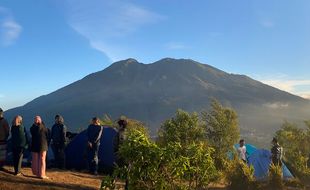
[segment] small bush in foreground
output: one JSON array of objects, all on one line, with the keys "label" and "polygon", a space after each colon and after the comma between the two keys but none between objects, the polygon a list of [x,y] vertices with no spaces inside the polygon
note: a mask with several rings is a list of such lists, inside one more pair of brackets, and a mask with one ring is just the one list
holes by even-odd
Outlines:
[{"label": "small bush in foreground", "polygon": [[227,164],[228,165],[226,173],[227,173],[227,179],[229,183],[229,189],[238,190],[236,189],[249,190],[253,190],[258,189],[258,185],[256,181],[255,180],[254,174],[254,170],[253,166],[248,166],[243,162],[239,160],[236,159]]}]

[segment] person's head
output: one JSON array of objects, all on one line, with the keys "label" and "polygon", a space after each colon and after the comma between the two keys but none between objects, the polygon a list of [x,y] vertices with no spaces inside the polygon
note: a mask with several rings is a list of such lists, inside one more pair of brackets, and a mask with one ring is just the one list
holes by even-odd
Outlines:
[{"label": "person's head", "polygon": [[62,116],[57,114],[55,117],[55,123],[58,124],[63,124],[64,122],[64,120]]},{"label": "person's head", "polygon": [[16,116],[15,116],[12,122],[12,126],[18,126],[22,125],[22,117],[18,115]]},{"label": "person's head", "polygon": [[240,147],[244,146],[245,142],[244,138],[243,140],[242,138],[239,142]]},{"label": "person's head", "polygon": [[40,116],[35,116],[34,120],[34,124],[39,125],[42,123],[42,120]]},{"label": "person's head", "polygon": [[118,120],[117,124],[118,123],[120,129],[125,129],[127,127],[127,123],[128,124],[126,119],[122,117]]},{"label": "person's head", "polygon": [[277,144],[278,142],[278,140],[274,137],[272,140],[272,144]]},{"label": "person's head", "polygon": [[97,117],[93,117],[91,123],[94,125],[100,125],[100,119]]},{"label": "person's head", "polygon": [[3,116],[3,111],[0,107],[0,118],[4,117]]}]

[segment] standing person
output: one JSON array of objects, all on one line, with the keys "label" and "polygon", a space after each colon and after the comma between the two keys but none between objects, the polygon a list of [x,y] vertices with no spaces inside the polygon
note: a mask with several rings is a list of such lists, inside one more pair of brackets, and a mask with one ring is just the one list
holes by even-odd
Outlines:
[{"label": "standing person", "polygon": [[116,155],[116,164],[120,167],[124,166],[125,163],[123,158],[119,155],[119,148],[123,143],[125,139],[126,141],[126,133],[127,123],[126,119],[120,118],[118,122],[118,130],[116,135],[114,139],[114,151]]},{"label": "standing person", "polygon": [[271,160],[274,165],[282,166],[282,152],[283,152],[282,148],[279,144],[277,139],[275,138],[273,138],[272,143],[273,147],[272,145],[271,152]]},{"label": "standing person", "polygon": [[64,152],[66,141],[66,127],[64,124],[64,120],[62,116],[60,115],[56,115],[55,118],[55,123],[52,127],[51,132],[51,144],[55,160],[55,166],[60,169],[64,169],[65,163],[65,156]]},{"label": "standing person", "polygon": [[244,139],[241,139],[239,142],[239,146],[237,150],[239,158],[240,159],[245,163],[247,163],[246,152],[247,154],[247,152]]},{"label": "standing person", "polygon": [[98,117],[93,117],[92,120],[91,124],[88,126],[87,133],[88,145],[87,143],[88,151],[88,159],[89,169],[92,174],[97,175],[98,173],[98,153],[100,144],[100,140],[103,132],[103,128],[100,124],[100,121]]},{"label": "standing person", "polygon": [[49,179],[46,175],[46,155],[48,148],[48,133],[47,129],[42,121],[41,117],[40,116],[36,116],[34,120],[34,124],[31,126],[30,130],[32,137],[31,147],[32,157],[32,170],[33,174],[42,179]]},{"label": "standing person", "polygon": [[19,116],[15,116],[12,122],[11,132],[12,148],[13,156],[14,174],[18,176],[21,175],[21,168],[23,156],[23,153],[28,144],[28,141],[27,134],[26,130],[22,124],[22,117],[18,115]]},{"label": "standing person", "polygon": [[4,117],[3,115],[3,111],[0,107],[0,170],[3,170],[3,167],[5,163],[6,157],[7,145],[7,141],[9,134],[9,125],[7,121]]},{"label": "standing person", "polygon": [[[126,165],[127,165],[124,158],[119,154],[119,149],[122,144],[123,144],[127,137],[126,134],[127,124],[128,124],[127,120],[121,117],[117,123],[118,123],[118,130],[116,135],[114,138],[114,151],[116,158],[116,165],[119,167],[123,167]],[[128,178],[129,177],[125,176],[126,180],[125,181],[125,190],[127,190],[129,182],[128,183]]]}]

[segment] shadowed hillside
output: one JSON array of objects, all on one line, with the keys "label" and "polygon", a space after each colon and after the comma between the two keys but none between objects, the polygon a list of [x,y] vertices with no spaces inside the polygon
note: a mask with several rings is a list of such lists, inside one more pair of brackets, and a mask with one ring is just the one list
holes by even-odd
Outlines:
[{"label": "shadowed hillside", "polygon": [[122,115],[144,121],[150,128],[153,135],[162,121],[172,116],[178,108],[188,111],[200,111],[209,107],[210,98],[217,98],[224,106],[231,106],[238,111],[240,119],[240,127],[248,134],[254,133],[259,134],[272,132],[279,128],[284,119],[299,122],[310,117],[308,110],[310,110],[309,101],[302,98],[277,89],[254,80],[246,76],[226,73],[211,66],[187,59],[176,59],[166,58],[150,64],[143,64],[133,59],[129,59],[117,62],[103,70],[89,75],[82,79],[47,95],[39,97],[23,106],[8,110],[5,114],[10,119],[17,114],[23,115],[26,126],[30,125],[34,116],[40,114],[48,125],[52,124],[54,115],[59,113],[63,115],[70,130],[76,130],[81,127],[86,127],[90,118],[95,115],[110,114],[114,119]]}]

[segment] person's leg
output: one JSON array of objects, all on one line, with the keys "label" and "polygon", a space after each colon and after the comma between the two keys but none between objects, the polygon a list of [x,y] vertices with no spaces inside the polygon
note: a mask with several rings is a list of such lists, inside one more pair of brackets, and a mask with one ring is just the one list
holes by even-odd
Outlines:
[{"label": "person's leg", "polygon": [[59,150],[59,167],[60,169],[64,169],[65,167],[65,155],[64,151],[65,145],[60,145]]},{"label": "person's leg", "polygon": [[46,177],[46,151],[43,151],[39,153],[39,177],[43,177],[42,178]]},{"label": "person's leg", "polygon": [[52,144],[52,147],[51,145],[54,157],[54,167],[58,168],[58,149],[56,144]]},{"label": "person's leg", "polygon": [[94,172],[93,171],[92,165],[93,161],[93,148],[88,147],[87,152],[88,167],[90,173]]},{"label": "person's leg", "polygon": [[18,155],[18,161],[17,170],[17,174],[20,173],[21,173],[22,162],[23,158],[23,153],[24,149],[23,148],[19,148]]},{"label": "person's leg", "polygon": [[96,176],[98,172],[98,162],[99,160],[98,159],[99,145],[97,145],[94,147],[94,151],[93,164],[93,172]]},{"label": "person's leg", "polygon": [[15,175],[19,173],[18,170],[18,163],[19,153],[18,148],[14,147],[12,150],[13,157],[13,161],[14,173]]},{"label": "person's leg", "polygon": [[33,152],[32,153],[32,164],[31,162],[32,169],[32,173],[37,176],[38,176],[38,172],[39,162],[38,164],[39,160],[39,153]]},{"label": "person's leg", "polygon": [[6,155],[7,144],[6,141],[0,141],[0,169],[5,165]]}]

